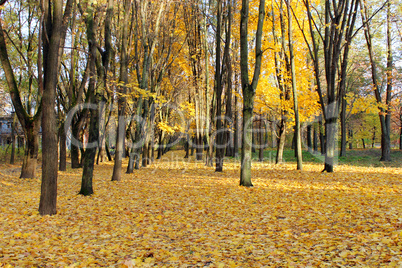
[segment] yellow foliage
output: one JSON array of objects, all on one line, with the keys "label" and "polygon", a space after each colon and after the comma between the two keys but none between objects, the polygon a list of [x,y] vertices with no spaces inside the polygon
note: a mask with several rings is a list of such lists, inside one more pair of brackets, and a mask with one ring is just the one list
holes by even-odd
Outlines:
[{"label": "yellow foliage", "polygon": [[[257,90],[255,112],[260,113],[268,113],[279,118],[282,109],[288,111],[290,120],[294,113],[292,92],[291,97],[288,101],[280,98],[281,93],[278,87],[278,83],[276,78],[275,53],[279,52],[283,49],[281,44],[274,41],[272,30],[275,25],[275,31],[278,36],[281,36],[281,28],[279,18],[279,7],[277,3],[273,3],[275,19],[275,21],[270,20],[266,21],[265,25],[263,49],[264,53],[263,58],[263,68],[259,84]],[[299,113],[301,123],[311,120],[320,112],[320,107],[318,101],[318,95],[313,86],[314,81],[313,70],[309,64],[307,47],[304,40],[301,30],[297,26],[296,20],[294,22],[293,37],[295,66],[296,70],[297,90],[299,105]],[[305,19],[305,15],[302,5],[292,1],[292,7],[299,21]],[[284,67],[286,64],[283,59],[278,58],[278,62],[282,65],[279,71],[285,82],[290,87],[290,78],[288,73]],[[268,1],[266,5],[267,13],[272,13],[271,1]],[[259,1],[252,1],[257,8]],[[288,38],[286,34],[285,46],[288,43]],[[285,52],[288,53],[288,48],[285,47]],[[256,28],[256,25],[251,26]]]}]

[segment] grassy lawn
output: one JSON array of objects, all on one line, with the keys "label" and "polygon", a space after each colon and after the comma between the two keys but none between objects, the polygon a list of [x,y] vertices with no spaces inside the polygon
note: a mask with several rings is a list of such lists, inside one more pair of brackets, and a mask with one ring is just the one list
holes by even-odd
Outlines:
[{"label": "grassy lawn", "polygon": [[[340,157],[338,159],[338,165],[347,165],[367,167],[402,167],[402,150],[392,150],[391,153],[392,162],[380,162],[381,154],[380,149],[356,149],[352,150],[346,150],[346,156]],[[303,163],[323,163],[324,157],[320,154],[312,154],[307,151],[303,151]],[[276,150],[272,149],[268,149],[264,151],[264,157],[265,161],[271,162],[275,163]],[[294,155],[294,151],[287,148],[284,152],[284,162],[296,162],[296,159]],[[258,151],[255,153],[253,153],[253,159],[258,160]]]}]

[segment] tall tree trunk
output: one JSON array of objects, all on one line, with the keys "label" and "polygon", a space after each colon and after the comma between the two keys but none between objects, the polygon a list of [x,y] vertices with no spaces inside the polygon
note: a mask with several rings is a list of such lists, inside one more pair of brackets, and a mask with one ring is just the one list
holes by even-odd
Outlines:
[{"label": "tall tree trunk", "polygon": [[[125,149],[124,143],[125,137],[126,125],[125,121],[126,99],[124,96],[120,96],[118,102],[118,123],[116,145],[115,157],[115,161],[113,170],[112,181],[121,181],[122,163],[123,156]],[[125,94],[127,92],[128,74],[128,57],[127,53],[128,43],[128,33],[129,29],[128,24],[129,21],[131,1],[125,0],[124,3],[124,17],[122,31],[121,56],[120,69],[120,82],[124,84],[121,88],[120,91]]]},{"label": "tall tree trunk", "polygon": [[[100,145],[99,142],[99,124],[100,119],[99,112],[100,112],[99,105],[102,96],[97,91],[96,87],[104,88],[104,84],[106,73],[104,72],[105,66],[101,66],[101,61],[100,56],[97,58],[96,36],[97,28],[97,23],[94,18],[94,11],[92,6],[88,6],[86,22],[87,28],[87,34],[89,49],[89,64],[90,78],[88,88],[89,99],[94,106],[90,111],[90,120],[88,134],[88,145],[85,151],[85,155],[84,160],[80,194],[86,196],[93,194],[93,174],[96,152]],[[96,74],[96,68],[98,72]]]},{"label": "tall tree trunk", "polygon": [[224,152],[223,137],[224,133],[222,127],[223,129],[222,118],[222,94],[223,88],[222,84],[221,61],[221,43],[222,33],[221,29],[222,23],[222,0],[217,0],[217,19],[216,42],[215,55],[216,59],[215,66],[215,81],[216,103],[216,138],[216,172],[223,172],[223,156]]},{"label": "tall tree trunk", "polygon": [[382,141],[383,139],[382,156],[381,161],[391,161],[391,110],[392,110],[391,106],[391,102],[393,87],[393,56],[392,49],[391,14],[391,3],[389,0],[387,3],[387,77],[386,98],[385,102],[387,106],[385,117],[385,127],[386,131],[383,134]]},{"label": "tall tree trunk", "polygon": [[286,0],[287,5],[288,17],[288,37],[289,55],[291,70],[291,77],[293,94],[293,98],[295,117],[295,132],[296,142],[295,146],[296,148],[297,170],[303,170],[302,163],[302,151],[301,132],[299,114],[298,102],[297,93],[296,76],[295,63],[293,49],[293,38],[292,19],[292,15],[290,3],[290,0]]},{"label": "tall tree trunk", "polygon": [[55,149],[57,146],[57,121],[55,112],[56,94],[56,87],[58,80],[58,74],[60,63],[60,58],[62,50],[60,44],[64,43],[65,34],[67,30],[67,22],[71,14],[72,1],[68,1],[63,15],[63,0],[54,0],[50,6],[50,2],[43,1],[42,6],[42,10],[46,22],[43,26],[43,39],[44,93],[42,99],[42,107],[43,111],[42,116],[42,176],[41,191],[39,207],[39,213],[42,215],[51,215],[56,214],[57,210],[56,206],[57,198],[58,153]]},{"label": "tall tree trunk", "polygon": [[262,54],[262,39],[263,27],[265,16],[265,0],[260,0],[258,20],[256,35],[255,53],[256,55],[253,78],[250,85],[249,78],[248,45],[248,31],[249,9],[249,0],[242,0],[240,31],[240,53],[241,57],[240,62],[241,76],[243,95],[243,127],[242,140],[241,163],[240,185],[249,187],[253,186],[251,179],[251,148],[253,125],[253,117],[254,99],[261,70]]},{"label": "tall tree trunk", "polygon": [[[380,161],[391,161],[390,150],[390,130],[388,122],[387,115],[390,114],[389,106],[385,109],[382,107],[383,101],[380,90],[378,80],[377,68],[373,49],[371,29],[367,7],[366,5],[363,5],[364,9],[362,13],[362,19],[364,23],[365,27],[365,35],[369,56],[371,67],[373,86],[374,84],[374,92],[377,102],[379,105],[379,115],[381,126],[381,151],[382,153]],[[392,69],[392,57],[391,50],[389,42],[390,34],[388,34],[388,26],[387,29],[387,68],[390,63]],[[392,81],[391,76],[387,73],[387,89],[386,104],[389,105],[390,97],[391,92],[387,91],[392,88]],[[387,17],[387,23],[389,18]]]}]

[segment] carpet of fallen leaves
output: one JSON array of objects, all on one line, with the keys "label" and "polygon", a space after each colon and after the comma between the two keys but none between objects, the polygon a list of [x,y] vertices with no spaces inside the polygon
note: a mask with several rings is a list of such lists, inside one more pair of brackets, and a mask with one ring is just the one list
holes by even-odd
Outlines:
[{"label": "carpet of fallen leaves", "polygon": [[352,266],[369,267],[402,265],[402,168],[363,168],[348,166],[339,166],[334,174],[321,174],[322,165],[306,165],[303,172],[296,171],[293,164],[277,166],[267,163],[253,163],[253,188],[239,187],[239,163],[225,164],[224,173],[215,173],[214,170],[194,161],[184,161],[181,153],[171,152],[161,160],[130,175],[124,174],[121,182],[110,182],[114,163],[104,163],[96,167],[94,182],[95,195],[88,197],[77,195],[80,188],[81,170],[70,170],[59,173],[58,215],[41,217],[37,212],[40,190],[40,179],[19,179],[18,166],[2,165],[0,172],[0,266],[11,267],[164,267],[331,267]]}]

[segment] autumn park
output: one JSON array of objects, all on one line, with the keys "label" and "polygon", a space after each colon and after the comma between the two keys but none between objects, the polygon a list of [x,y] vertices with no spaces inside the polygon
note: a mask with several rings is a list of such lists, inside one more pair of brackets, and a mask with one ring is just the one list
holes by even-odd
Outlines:
[{"label": "autumn park", "polygon": [[0,0],[0,267],[402,267],[402,2],[398,0],[258,0],[158,0]]}]

